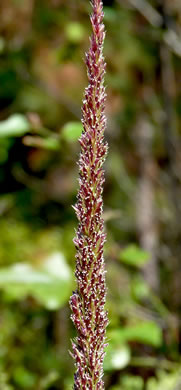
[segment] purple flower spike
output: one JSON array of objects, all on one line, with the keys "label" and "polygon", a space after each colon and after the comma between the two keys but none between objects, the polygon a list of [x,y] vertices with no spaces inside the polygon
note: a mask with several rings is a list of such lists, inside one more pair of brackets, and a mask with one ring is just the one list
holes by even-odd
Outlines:
[{"label": "purple flower spike", "polygon": [[103,4],[101,0],[92,0],[91,4],[93,9],[91,20],[93,32],[90,42],[90,48],[86,56],[86,62],[89,84],[85,91],[85,98],[83,102],[82,114],[83,132],[80,139],[81,150],[79,162],[79,183],[80,187],[75,208],[76,213],[79,223],[74,242],[77,251],[76,258],[76,270],[75,274],[77,283],[77,289],[73,294],[70,300],[70,304],[72,311],[72,319],[78,333],[76,340],[72,344],[73,351],[72,355],[75,360],[76,370],[74,378],[74,390],[104,390],[104,384],[102,379],[103,373],[103,362],[105,351],[106,327],[108,323],[107,314],[104,307],[106,298],[105,273],[105,268],[103,254],[103,248],[105,240],[104,226],[102,217],[103,205],[102,197],[104,178],[104,172],[102,167],[107,153],[107,145],[104,141],[104,133],[106,124],[105,109],[105,101],[106,97],[104,83],[105,67],[105,63],[103,55],[103,46],[105,34],[103,20]]}]

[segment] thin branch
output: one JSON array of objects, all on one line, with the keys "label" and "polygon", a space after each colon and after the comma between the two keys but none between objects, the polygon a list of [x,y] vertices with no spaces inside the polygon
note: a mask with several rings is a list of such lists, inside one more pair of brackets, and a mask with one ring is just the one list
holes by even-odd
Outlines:
[{"label": "thin branch", "polygon": [[[132,7],[137,9],[145,18],[152,26],[156,27],[160,27],[162,24],[162,17],[157,10],[154,9],[147,1],[143,0],[127,0],[127,1]],[[117,0],[119,4],[121,4],[121,0]]]},{"label": "thin branch", "polygon": [[[145,0],[127,0],[128,3],[134,8],[139,11],[152,26],[158,28],[162,27],[164,23],[164,19],[162,15],[149,3]],[[172,26],[167,27],[167,28],[162,36],[163,41],[168,45],[170,50],[177,56],[181,56],[181,33],[178,28],[179,27],[175,27],[175,23],[172,19]],[[123,5],[121,0],[117,0],[117,2],[121,5]]]}]

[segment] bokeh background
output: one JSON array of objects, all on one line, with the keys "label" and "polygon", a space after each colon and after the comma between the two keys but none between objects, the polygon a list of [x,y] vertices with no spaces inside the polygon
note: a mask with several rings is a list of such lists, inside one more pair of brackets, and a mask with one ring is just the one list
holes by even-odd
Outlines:
[{"label": "bokeh background", "polygon": [[[85,0],[0,0],[0,283],[0,390],[68,390],[72,388],[74,367],[69,352],[75,331],[71,322],[68,301],[74,286],[75,251],[72,241],[77,222],[71,205],[75,204],[78,185],[78,170],[77,163],[79,152],[78,138],[81,132],[81,105],[84,89],[87,84],[84,54],[89,44],[90,24],[89,20],[90,4]],[[181,0],[105,0],[105,22],[107,33],[105,47],[107,66],[106,84],[108,97],[106,109],[108,120],[106,138],[109,143],[109,154],[105,165],[106,177],[104,196],[104,216],[107,234],[105,252],[108,292],[107,300],[110,322],[107,333],[109,342],[105,363],[105,378],[106,390],[181,390],[181,170],[181,70]]]}]

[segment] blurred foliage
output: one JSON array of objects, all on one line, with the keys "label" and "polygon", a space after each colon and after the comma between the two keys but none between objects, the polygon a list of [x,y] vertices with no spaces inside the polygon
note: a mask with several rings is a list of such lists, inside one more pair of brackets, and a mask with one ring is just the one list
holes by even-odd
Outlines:
[{"label": "blurred foliage", "polygon": [[63,126],[62,130],[62,134],[63,136],[66,140],[75,141],[80,137],[82,130],[82,126],[81,122],[68,122],[67,124]]},{"label": "blurred foliage", "polygon": [[52,254],[48,259],[44,260],[43,264],[37,268],[33,268],[30,264],[22,263],[17,263],[10,267],[1,269],[0,274],[0,286],[10,299],[21,299],[29,295],[33,297],[43,305],[50,309],[56,309],[62,306],[68,300],[72,287],[71,272],[61,253],[57,252]]},{"label": "blurred foliage", "polygon": [[149,259],[149,253],[141,249],[137,246],[135,244],[131,244],[121,252],[120,257],[122,262],[126,263],[124,264],[132,265],[138,267],[143,266]]},{"label": "blurred foliage", "polygon": [[[74,287],[75,249],[72,241],[77,222],[71,205],[75,204],[78,182],[78,171],[77,164],[79,149],[78,139],[82,131],[81,116],[81,107],[84,88],[87,84],[86,72],[83,56],[89,45],[90,24],[88,15],[90,10],[89,0],[1,0],[0,7],[0,238],[0,390],[70,390],[73,384],[73,362],[69,352],[75,331],[71,322],[68,301]],[[110,322],[107,333],[108,345],[104,366],[106,390],[179,390],[181,386],[181,329],[180,316],[181,310],[180,265],[181,257],[180,238],[181,232],[180,221],[181,171],[180,167],[181,97],[179,87],[181,79],[181,52],[180,47],[181,9],[179,0],[158,3],[154,0],[104,0],[106,30],[105,53],[107,64],[106,84],[108,97],[106,107],[108,122],[106,137],[109,143],[109,153],[105,166],[106,176],[104,196],[104,216],[107,234],[105,251],[108,290],[107,305]],[[152,286],[151,275],[159,281],[157,287]],[[148,126],[152,129],[146,137]]]}]

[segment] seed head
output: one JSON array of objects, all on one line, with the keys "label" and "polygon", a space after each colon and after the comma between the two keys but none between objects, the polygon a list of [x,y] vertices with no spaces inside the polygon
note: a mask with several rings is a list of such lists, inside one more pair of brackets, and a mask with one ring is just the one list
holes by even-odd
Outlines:
[{"label": "seed head", "polygon": [[76,269],[75,273],[77,284],[77,289],[73,294],[70,300],[70,304],[72,311],[72,319],[78,333],[76,340],[72,343],[73,355],[75,360],[76,370],[74,377],[74,390],[103,390],[104,386],[102,378],[103,374],[103,364],[106,334],[105,333],[108,322],[107,315],[104,308],[106,298],[105,269],[103,254],[103,248],[105,240],[105,236],[102,216],[103,206],[102,194],[103,190],[104,177],[103,164],[105,160],[107,152],[107,145],[104,141],[104,133],[106,125],[105,108],[105,102],[106,96],[104,84],[105,67],[105,63],[103,55],[103,46],[105,35],[103,20],[103,4],[101,0],[91,0],[93,11],[90,18],[93,32],[90,41],[90,47],[86,57],[87,72],[89,84],[85,91],[85,97],[83,101],[82,114],[83,131],[80,140],[81,151],[79,161],[79,190],[77,198],[77,202],[74,208],[79,222],[74,242],[77,251],[76,256]]}]

